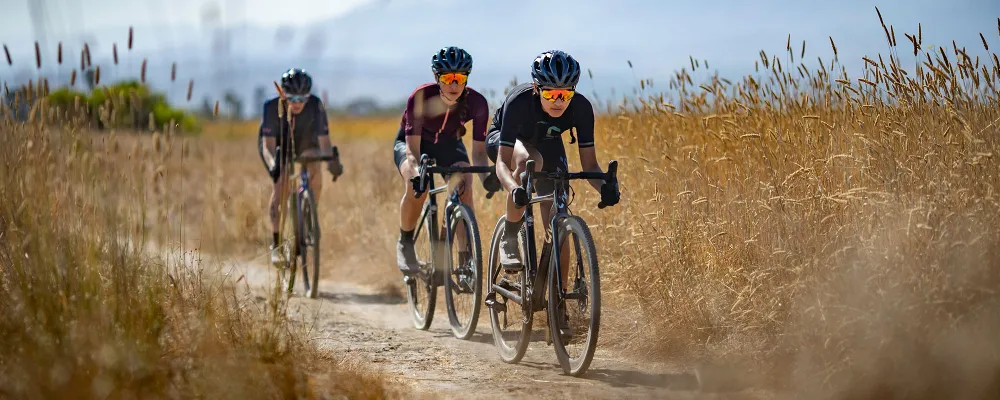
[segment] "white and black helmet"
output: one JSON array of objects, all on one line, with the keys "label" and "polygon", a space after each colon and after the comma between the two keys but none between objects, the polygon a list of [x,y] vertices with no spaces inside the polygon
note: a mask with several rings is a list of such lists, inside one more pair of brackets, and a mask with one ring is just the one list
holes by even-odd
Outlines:
[{"label": "white and black helmet", "polygon": [[452,46],[441,49],[433,55],[431,69],[434,74],[455,73],[463,73],[467,74],[471,73],[473,62],[473,58],[468,52],[461,48]]},{"label": "white and black helmet", "polygon": [[537,85],[545,87],[566,88],[570,88],[574,87],[578,84],[581,74],[581,69],[579,63],[570,55],[560,50],[551,50],[542,53],[536,57],[532,64],[531,76],[533,80]]}]

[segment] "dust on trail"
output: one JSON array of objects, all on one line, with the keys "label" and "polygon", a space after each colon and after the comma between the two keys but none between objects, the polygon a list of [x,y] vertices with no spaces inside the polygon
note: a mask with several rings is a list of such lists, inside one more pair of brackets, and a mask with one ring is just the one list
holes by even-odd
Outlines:
[{"label": "dust on trail", "polygon": [[[405,299],[347,282],[321,280],[319,299],[302,298],[299,290],[290,302],[289,310],[294,319],[313,324],[310,338],[322,349],[361,363],[383,372],[391,383],[399,385],[406,398],[521,398],[708,399],[748,399],[773,398],[773,394],[750,388],[711,392],[700,389],[699,379],[690,368],[672,368],[664,365],[636,364],[599,348],[589,371],[580,379],[563,375],[552,349],[541,336],[531,344],[524,359],[518,364],[505,364],[500,360],[493,343],[488,314],[484,306],[474,335],[468,342],[453,338],[448,323],[443,293],[439,291],[439,302],[431,328],[427,332],[413,329]],[[228,260],[222,263],[222,272],[234,277],[243,276],[248,285],[240,285],[256,293],[256,301],[265,302],[264,289],[273,284],[274,272],[262,256],[247,260]]]}]

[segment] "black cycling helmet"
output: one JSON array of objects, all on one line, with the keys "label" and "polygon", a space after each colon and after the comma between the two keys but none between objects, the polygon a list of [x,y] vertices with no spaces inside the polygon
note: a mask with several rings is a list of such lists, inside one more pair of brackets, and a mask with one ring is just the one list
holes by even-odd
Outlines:
[{"label": "black cycling helmet", "polygon": [[471,55],[463,49],[455,46],[449,46],[441,49],[433,55],[432,60],[431,67],[433,74],[454,73],[463,73],[467,74],[471,72],[473,64],[473,59]]},{"label": "black cycling helmet", "polygon": [[531,76],[533,80],[537,85],[545,87],[566,88],[574,87],[578,84],[581,74],[580,64],[571,56],[565,52],[558,50],[551,50],[542,53],[536,57],[532,64]]},{"label": "black cycling helmet", "polygon": [[311,93],[312,80],[308,73],[305,70],[297,68],[291,68],[282,75],[281,84],[282,88],[287,94],[294,95],[305,95]]}]

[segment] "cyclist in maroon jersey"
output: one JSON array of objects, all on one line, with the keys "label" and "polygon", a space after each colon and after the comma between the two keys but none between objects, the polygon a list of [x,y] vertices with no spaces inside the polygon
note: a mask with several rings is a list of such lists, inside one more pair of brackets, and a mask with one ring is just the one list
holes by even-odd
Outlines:
[{"label": "cyclist in maroon jersey", "polygon": [[[433,55],[431,66],[436,82],[419,85],[408,98],[393,149],[394,163],[403,179],[404,191],[400,205],[400,235],[397,245],[397,265],[404,274],[420,271],[414,247],[414,231],[426,193],[415,199],[410,178],[418,175],[419,160],[423,153],[436,160],[436,166],[470,166],[469,156],[462,139],[466,132],[465,123],[472,119],[473,160],[475,166],[488,166],[489,162],[485,147],[486,131],[489,118],[488,103],[482,94],[466,86],[473,62],[470,54],[463,49],[456,47],[445,47]],[[471,174],[466,173],[454,190],[460,190],[462,202],[472,208]],[[500,189],[500,183],[494,173],[482,173],[480,177],[486,190],[494,191]],[[468,258],[468,254],[460,254],[460,257]]]}]

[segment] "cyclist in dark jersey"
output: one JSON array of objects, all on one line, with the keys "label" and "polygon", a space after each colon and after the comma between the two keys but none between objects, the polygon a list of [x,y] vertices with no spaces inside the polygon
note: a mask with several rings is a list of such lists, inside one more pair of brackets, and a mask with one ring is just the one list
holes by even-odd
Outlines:
[{"label": "cyclist in dark jersey", "polygon": [[[569,171],[561,134],[570,130],[571,143],[577,143],[583,171],[602,172],[596,156],[594,137],[594,108],[588,99],[575,91],[581,72],[579,64],[573,57],[563,51],[553,50],[542,53],[534,59],[531,70],[532,82],[519,85],[509,92],[503,104],[496,110],[487,139],[487,151],[490,159],[496,163],[496,173],[504,188],[510,192],[507,203],[506,222],[501,243],[500,261],[503,266],[515,266],[520,264],[516,235],[523,221],[523,210],[531,196],[521,188],[518,176],[525,171],[525,162],[530,159],[535,160],[536,168],[548,172]],[[601,180],[589,180],[590,184],[601,193],[602,202],[612,205],[617,204],[620,196],[617,185],[607,185]],[[551,181],[539,179],[536,186],[539,195],[549,194],[554,189]],[[549,221],[551,199],[540,207],[544,221]]]},{"label": "cyclist in dark jersey", "polygon": [[[459,47],[445,47],[432,56],[431,68],[437,82],[419,85],[409,97],[400,124],[393,150],[394,164],[403,179],[404,191],[400,205],[400,236],[397,245],[397,265],[404,274],[417,271],[419,267],[414,248],[414,231],[426,193],[416,199],[409,179],[418,175],[419,159],[424,154],[429,155],[440,166],[469,166],[469,156],[462,139],[466,132],[465,123],[472,119],[473,159],[475,166],[488,166],[485,148],[485,134],[489,118],[488,103],[483,95],[466,86],[472,67],[472,56]],[[472,208],[471,174],[463,174],[461,183],[452,190],[460,190],[462,201]],[[501,188],[494,174],[481,174],[482,182],[489,191]]]},{"label": "cyclist in dark jersey", "polygon": [[[311,94],[312,79],[304,70],[292,68],[282,75],[281,85],[287,100],[287,111],[292,117],[291,127],[285,118],[278,118],[279,98],[269,99],[264,105],[258,140],[258,151],[273,183],[269,209],[272,225],[272,242],[270,249],[272,265],[281,266],[286,262],[278,250],[278,211],[279,199],[285,199],[288,195],[288,173],[282,170],[293,144],[296,156],[313,156],[331,153],[327,114],[320,98]],[[304,168],[309,168],[310,178],[309,184],[318,204],[322,188],[321,172],[318,163],[307,163]],[[338,158],[327,162],[327,168],[334,178],[342,174],[342,166]],[[275,153],[278,146],[282,147],[279,155]]]}]

